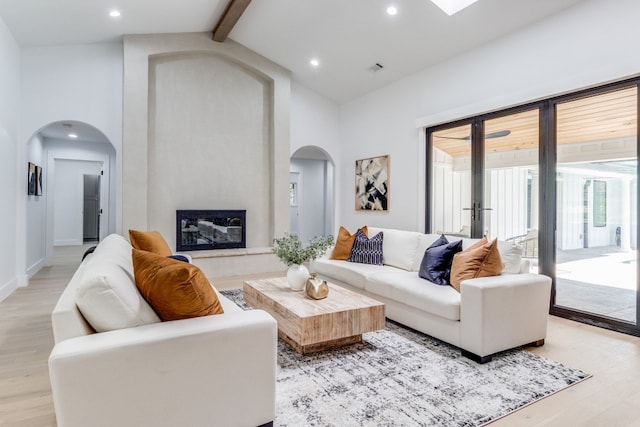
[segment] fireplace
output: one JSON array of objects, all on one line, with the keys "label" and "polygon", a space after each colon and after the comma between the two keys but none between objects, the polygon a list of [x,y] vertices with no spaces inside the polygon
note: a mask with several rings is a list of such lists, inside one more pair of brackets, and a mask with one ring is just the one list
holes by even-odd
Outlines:
[{"label": "fireplace", "polygon": [[176,210],[176,251],[210,250],[215,249],[246,248],[246,210]]}]

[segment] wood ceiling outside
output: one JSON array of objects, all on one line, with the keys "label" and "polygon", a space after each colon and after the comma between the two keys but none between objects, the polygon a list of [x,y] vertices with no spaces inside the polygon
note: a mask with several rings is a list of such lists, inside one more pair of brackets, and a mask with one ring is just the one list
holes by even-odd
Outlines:
[{"label": "wood ceiling outside", "polygon": [[[617,139],[637,136],[637,92],[635,86],[611,92],[562,103],[557,105],[557,144],[572,144]],[[485,140],[485,152],[502,152],[534,148],[538,147],[538,110],[535,109],[485,121],[485,134],[508,130],[512,131],[508,136]],[[463,138],[470,135],[470,125],[464,125],[433,133],[434,146],[454,157],[471,156],[471,148],[470,141],[447,139],[441,137]]]}]

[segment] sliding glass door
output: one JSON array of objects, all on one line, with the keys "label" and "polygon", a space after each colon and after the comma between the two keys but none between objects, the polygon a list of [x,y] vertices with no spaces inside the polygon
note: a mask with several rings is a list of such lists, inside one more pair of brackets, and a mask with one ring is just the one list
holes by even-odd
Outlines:
[{"label": "sliding glass door", "polygon": [[485,206],[491,209],[484,210],[484,225],[483,232],[491,239],[495,238],[523,246],[523,257],[530,260],[530,268],[532,272],[538,272],[539,188],[539,109],[535,108],[486,120],[484,124],[485,135],[484,150],[484,194]]},{"label": "sliding glass door", "polygon": [[433,231],[439,234],[455,235],[470,238],[473,219],[472,202],[472,169],[471,165],[472,147],[471,124],[463,124],[433,133],[432,164],[432,192],[433,196],[431,214],[431,227]]},{"label": "sliding glass door", "polygon": [[549,275],[553,280],[550,310],[552,314],[640,336],[640,284],[638,272],[639,209],[638,190],[638,90],[639,78],[544,100],[503,111],[486,114],[426,129],[426,231],[472,237],[486,236],[522,245],[524,258],[530,260],[530,272]]},{"label": "sliding glass door", "polygon": [[556,104],[557,127],[556,208],[556,262],[555,266],[556,306],[629,323],[636,324],[637,258],[637,207],[638,203],[637,146],[637,88],[633,86]]},{"label": "sliding glass door", "polygon": [[432,133],[431,156],[431,188],[433,196],[431,204],[431,228],[434,232],[467,237],[480,237],[484,235],[491,239],[495,238],[520,244],[524,247],[524,255],[532,260],[533,269],[537,272],[538,232],[538,185],[539,109],[533,108],[437,130]]}]

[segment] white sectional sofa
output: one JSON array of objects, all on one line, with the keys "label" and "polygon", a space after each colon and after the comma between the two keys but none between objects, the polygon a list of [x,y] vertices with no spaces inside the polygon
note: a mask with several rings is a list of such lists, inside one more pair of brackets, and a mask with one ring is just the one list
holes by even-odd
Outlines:
[{"label": "white sectional sofa", "polygon": [[[425,251],[440,235],[370,227],[367,234],[371,237],[383,231],[383,265],[370,265],[330,259],[331,249],[325,256],[314,261],[310,269],[327,280],[385,303],[388,318],[461,348],[464,355],[481,363],[489,362],[494,353],[524,345],[542,345],[545,339],[550,300],[551,280],[548,276],[528,273],[529,263],[520,259],[518,249],[507,243],[499,242],[499,248],[506,270],[498,276],[469,279],[462,282],[460,294],[452,286],[439,286],[419,277],[418,272]],[[474,243],[479,239],[463,239],[463,250]],[[461,237],[446,236],[451,243]]]},{"label": "white sectional sofa", "polygon": [[[244,311],[222,295],[217,294],[225,314],[161,322],[138,292],[135,284],[131,256],[132,246],[121,235],[109,235],[81,264],[61,296],[52,314],[52,321],[55,343],[49,359],[49,367],[57,424],[62,427],[77,426],[250,426],[271,425],[275,415],[275,397],[277,346],[277,324],[270,315],[260,310]],[[91,311],[93,323],[112,330],[96,333],[78,307],[79,297],[85,312]],[[119,312],[109,305],[121,303],[111,298],[121,298],[126,298],[127,310]],[[90,280],[102,287],[102,291],[89,296],[86,288]],[[123,322],[137,325],[123,328]],[[118,287],[116,294],[109,291]]]}]

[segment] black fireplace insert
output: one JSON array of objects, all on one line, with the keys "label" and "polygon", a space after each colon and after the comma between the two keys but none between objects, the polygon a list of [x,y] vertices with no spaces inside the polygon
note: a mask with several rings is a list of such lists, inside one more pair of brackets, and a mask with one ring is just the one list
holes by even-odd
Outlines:
[{"label": "black fireplace insert", "polygon": [[246,210],[176,210],[176,251],[210,250],[215,249],[246,248]]}]

